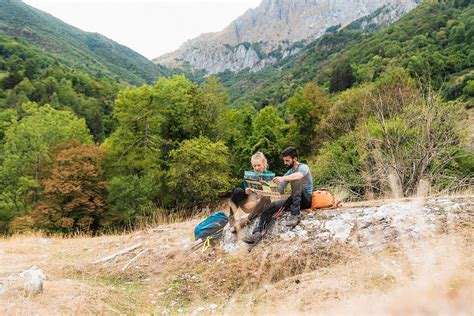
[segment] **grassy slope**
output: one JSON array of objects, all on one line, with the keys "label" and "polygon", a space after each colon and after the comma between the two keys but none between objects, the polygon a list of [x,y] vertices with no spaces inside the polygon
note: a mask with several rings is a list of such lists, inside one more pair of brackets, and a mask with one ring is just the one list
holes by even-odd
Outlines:
[{"label": "grassy slope", "polygon": [[[11,314],[21,312],[26,314],[143,313],[160,313],[168,308],[176,314],[180,309],[189,314],[199,306],[218,305],[218,314],[275,314],[355,313],[365,314],[369,312],[405,314],[420,313],[462,313],[471,309],[472,283],[472,223],[460,229],[451,229],[429,240],[418,240],[414,243],[405,242],[405,249],[390,248],[374,256],[364,255],[349,245],[341,245],[330,248],[316,246],[293,240],[274,243],[265,242],[249,254],[245,251],[232,255],[226,254],[218,249],[186,255],[184,248],[192,242],[191,231],[198,221],[194,220],[131,233],[91,238],[79,236],[71,239],[51,238],[45,239],[40,236],[17,236],[0,240],[0,279],[20,272],[34,265],[43,268],[48,278],[44,285],[44,294],[25,298],[20,290],[22,283],[11,284],[6,294],[0,296],[0,314]],[[93,264],[99,259],[140,242],[146,252],[123,272],[122,269],[139,250],[119,257],[106,263]],[[300,255],[291,255],[296,246]]]},{"label": "grassy slope", "polygon": [[73,27],[50,15],[27,5],[17,0],[0,0],[0,31],[16,37],[29,44],[39,48],[56,57],[70,66],[87,72],[95,76],[109,76],[121,81],[136,84],[154,81],[158,75],[168,74],[165,68],[157,66],[147,59],[134,51],[111,40],[99,34],[85,32]]}]

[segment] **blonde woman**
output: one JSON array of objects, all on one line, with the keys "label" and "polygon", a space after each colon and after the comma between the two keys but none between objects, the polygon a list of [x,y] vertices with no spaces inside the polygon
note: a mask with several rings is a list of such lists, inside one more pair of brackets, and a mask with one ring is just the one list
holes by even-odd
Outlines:
[{"label": "blonde woman", "polygon": [[[232,193],[230,201],[230,215],[231,221],[234,225],[231,231],[235,232],[247,224],[253,219],[257,217],[263,210],[271,202],[269,197],[259,196],[252,191],[248,186],[247,182],[244,179],[244,186],[245,190],[241,188],[235,188]],[[251,158],[251,164],[254,171],[251,176],[262,178],[266,180],[271,180],[275,175],[274,173],[268,170],[268,162],[265,156],[262,152],[258,151]],[[244,214],[238,212],[239,208]],[[251,174],[246,171],[246,175]]]}]

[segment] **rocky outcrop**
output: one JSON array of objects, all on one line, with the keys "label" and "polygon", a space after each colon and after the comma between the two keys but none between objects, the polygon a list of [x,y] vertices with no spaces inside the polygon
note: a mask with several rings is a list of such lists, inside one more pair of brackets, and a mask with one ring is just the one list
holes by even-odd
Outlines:
[{"label": "rocky outcrop", "polygon": [[[454,225],[461,223],[471,223],[474,215],[474,203],[471,196],[469,199],[458,199],[436,198],[424,200],[418,199],[388,203],[377,206],[344,208],[339,210],[331,210],[303,213],[303,218],[296,227],[287,227],[286,214],[279,220],[273,226],[267,237],[267,241],[300,241],[316,245],[329,245],[336,242],[351,245],[368,254],[374,254],[391,247],[397,246],[406,241],[420,239],[449,229]],[[226,227],[221,245],[224,250],[231,253],[248,246],[231,233]],[[257,222],[240,234],[242,235],[251,233]]]},{"label": "rocky outcrop", "polygon": [[179,50],[155,59],[154,62],[173,67],[188,64],[198,69],[205,69],[211,74],[221,72],[225,70],[237,71],[247,68],[254,70],[258,70],[282,58],[295,54],[307,43],[321,36],[327,28],[337,25],[345,25],[359,18],[369,15],[377,9],[385,6],[385,10],[381,10],[379,16],[371,22],[385,24],[393,21],[416,6],[419,0],[360,0],[356,1],[334,0],[263,0],[259,7],[249,10],[220,32],[204,34],[183,44]]}]

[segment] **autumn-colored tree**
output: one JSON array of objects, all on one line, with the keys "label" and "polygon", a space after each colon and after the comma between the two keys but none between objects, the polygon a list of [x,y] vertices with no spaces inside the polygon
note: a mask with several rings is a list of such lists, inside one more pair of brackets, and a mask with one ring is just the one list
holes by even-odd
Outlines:
[{"label": "autumn-colored tree", "polygon": [[40,200],[32,214],[36,226],[52,231],[60,231],[66,233],[76,231],[94,231],[103,226],[107,215],[105,198],[106,190],[106,185],[103,174],[102,161],[105,154],[104,150],[95,145],[85,145],[73,140],[57,147],[53,154],[52,166],[50,176],[42,181],[44,189],[40,196]]}]

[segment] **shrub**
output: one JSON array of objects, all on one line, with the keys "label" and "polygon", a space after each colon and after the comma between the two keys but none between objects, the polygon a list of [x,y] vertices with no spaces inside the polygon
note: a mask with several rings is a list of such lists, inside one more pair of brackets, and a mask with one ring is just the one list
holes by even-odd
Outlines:
[{"label": "shrub", "polygon": [[364,182],[361,176],[361,168],[360,163],[361,157],[358,149],[357,139],[355,133],[350,133],[342,136],[333,143],[328,142],[323,145],[318,156],[310,163],[315,188],[325,188],[329,187],[335,189],[340,189],[344,191],[349,192],[352,197],[360,197],[364,195]]},{"label": "shrub", "polygon": [[136,222],[139,217],[145,217],[153,214],[156,210],[156,203],[159,189],[158,178],[150,174],[142,177],[135,175],[114,177],[109,182],[107,186],[108,194],[107,200],[110,210],[113,222],[116,224],[131,224]]},{"label": "shrub", "polygon": [[200,208],[215,204],[220,196],[230,190],[231,184],[229,157],[229,153],[227,148],[222,141],[213,142],[203,136],[185,141],[183,141],[177,149],[170,152],[170,167],[168,179],[168,183],[176,205],[181,208]]}]

